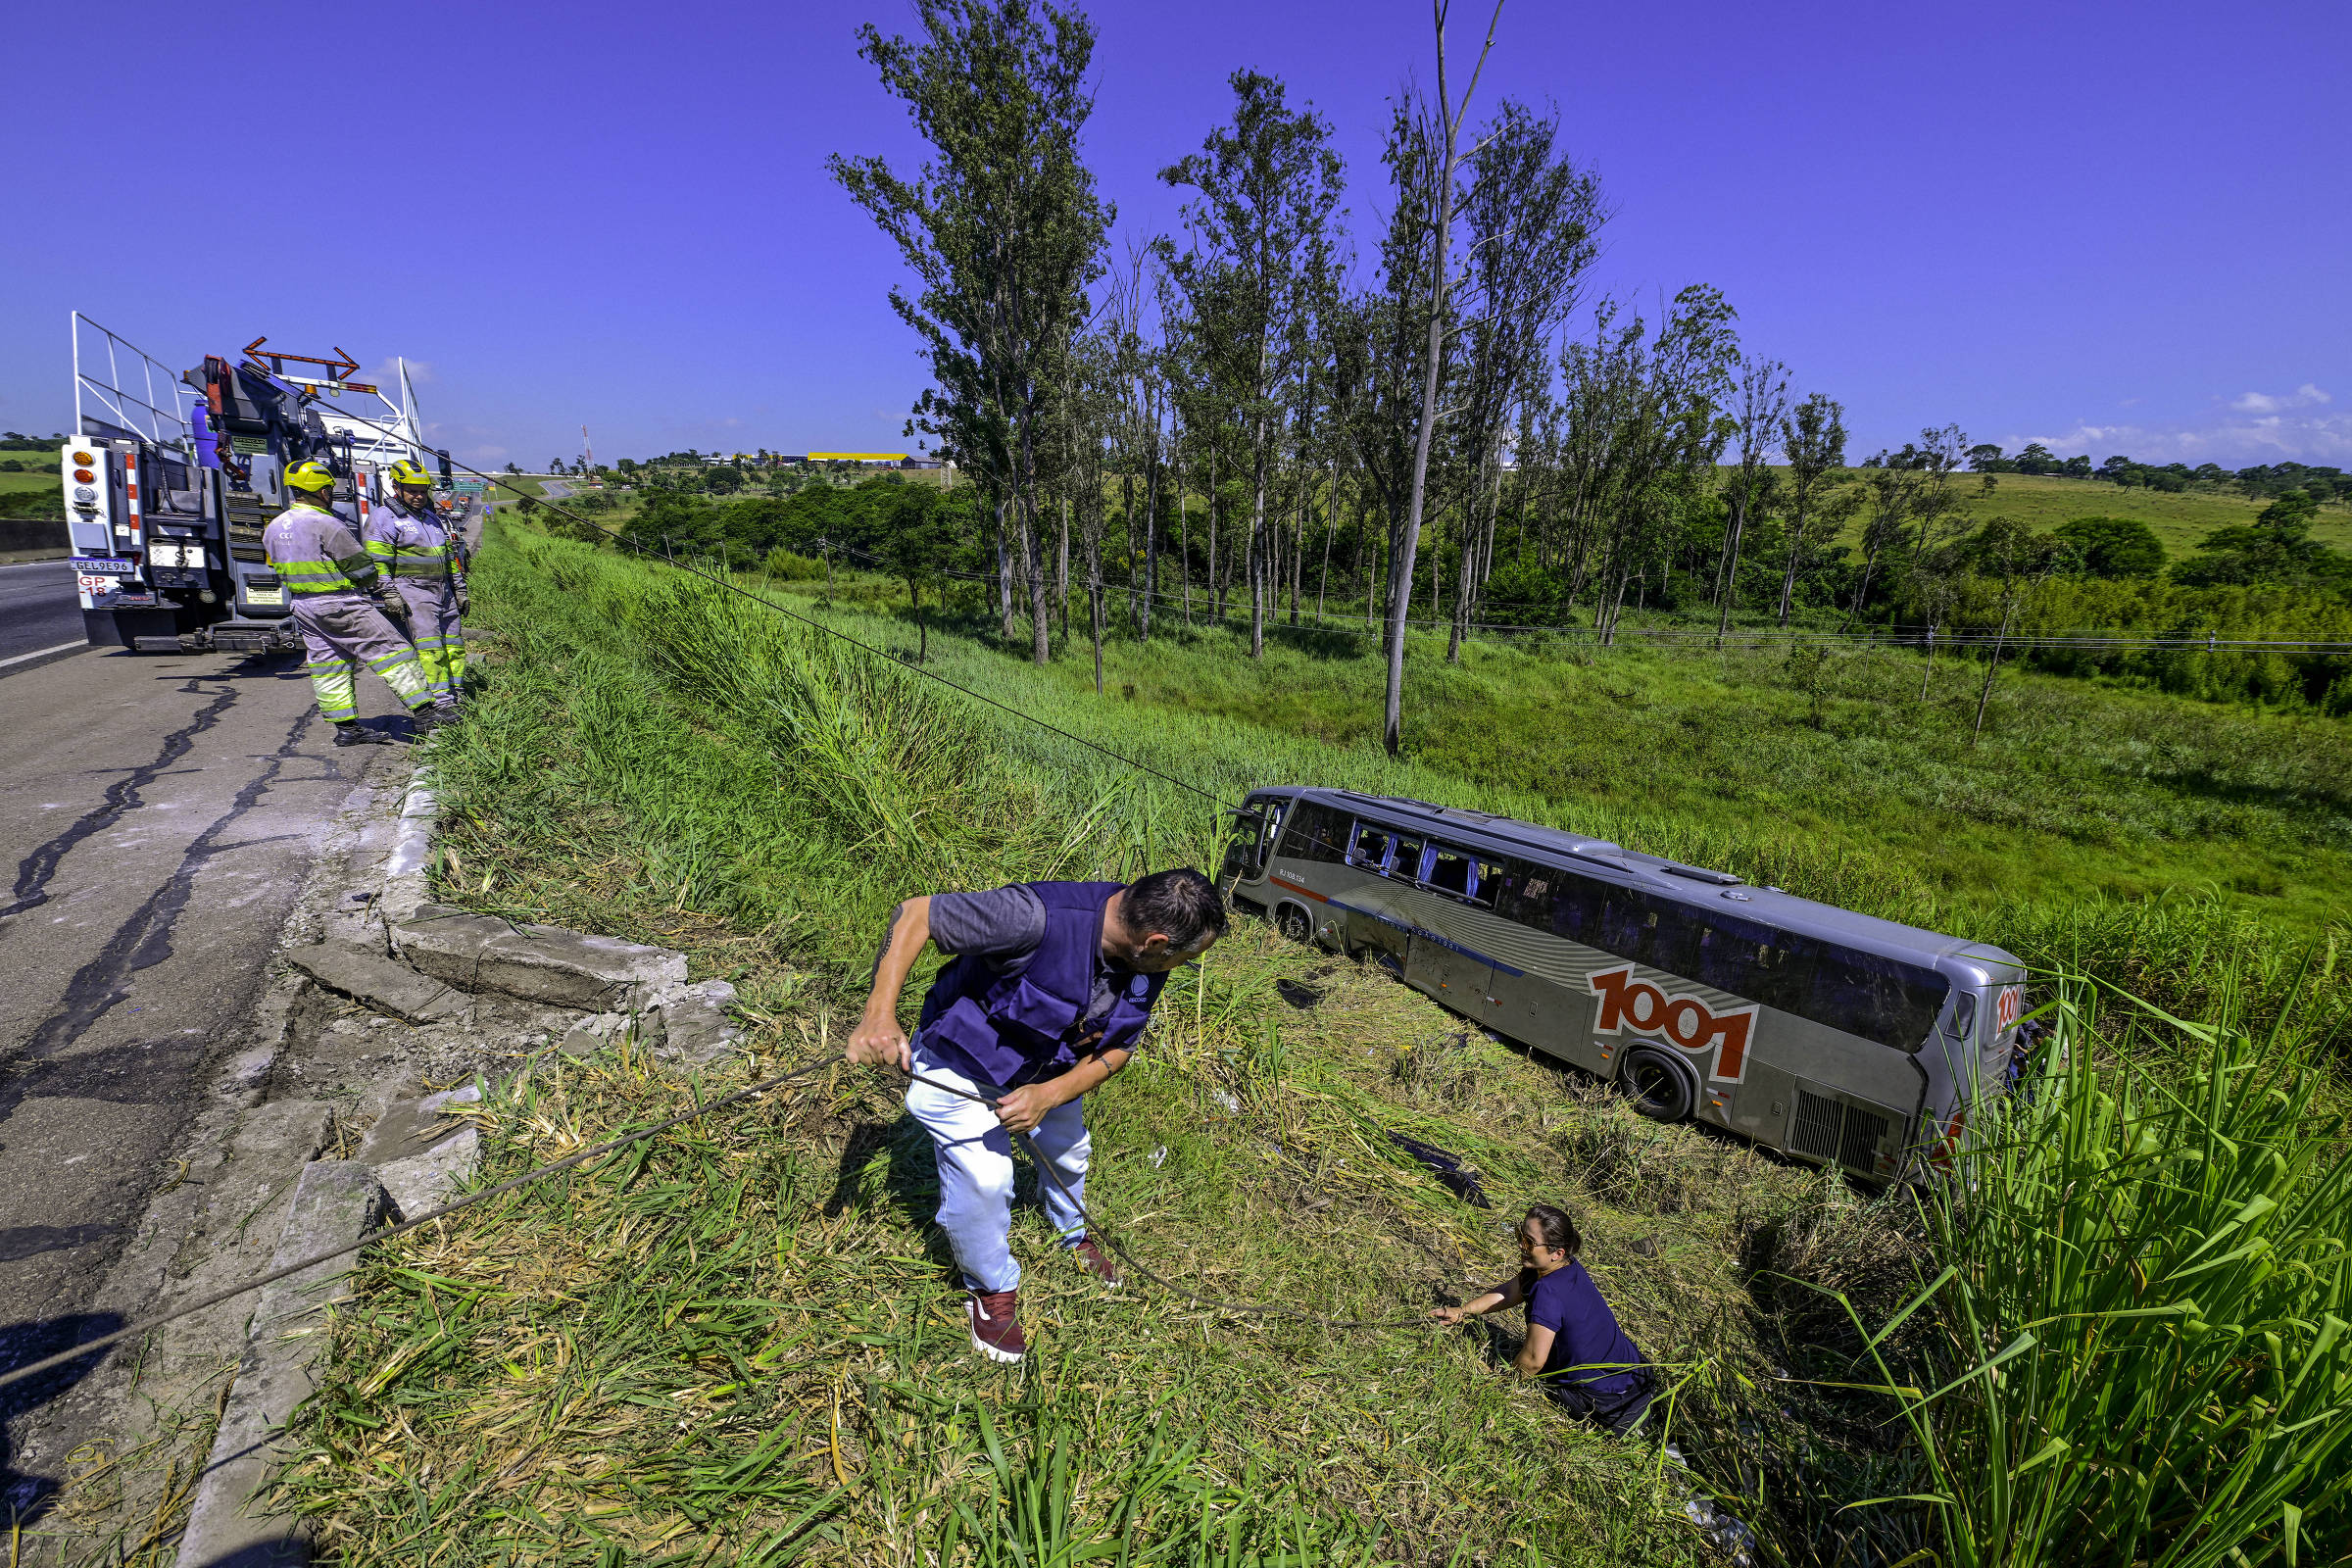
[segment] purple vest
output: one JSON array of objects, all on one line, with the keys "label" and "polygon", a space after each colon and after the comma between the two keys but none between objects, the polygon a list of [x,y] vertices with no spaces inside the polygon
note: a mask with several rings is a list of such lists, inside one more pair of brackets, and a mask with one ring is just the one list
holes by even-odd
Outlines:
[{"label": "purple vest", "polygon": [[[1081,1025],[1093,996],[1105,904],[1123,885],[1115,882],[1041,882],[1025,884],[1046,907],[1046,933],[1025,967],[1016,974],[1000,974],[979,955],[960,956],[941,970],[926,998],[917,1026],[921,1049],[941,1064],[982,1085],[1008,1089],[1054,1076],[1079,1059]],[[1141,1035],[1167,977],[1113,971],[1105,977],[1117,995],[1109,1013],[1101,1021],[1102,1039],[1087,1052],[1131,1048]]]}]

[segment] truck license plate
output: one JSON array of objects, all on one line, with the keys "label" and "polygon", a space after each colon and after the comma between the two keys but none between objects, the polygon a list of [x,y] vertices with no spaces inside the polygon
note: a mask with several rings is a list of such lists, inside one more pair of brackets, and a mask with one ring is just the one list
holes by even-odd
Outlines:
[{"label": "truck license plate", "polygon": [[133,569],[132,563],[125,559],[104,558],[71,558],[68,564],[79,574],[122,576],[129,575]]}]

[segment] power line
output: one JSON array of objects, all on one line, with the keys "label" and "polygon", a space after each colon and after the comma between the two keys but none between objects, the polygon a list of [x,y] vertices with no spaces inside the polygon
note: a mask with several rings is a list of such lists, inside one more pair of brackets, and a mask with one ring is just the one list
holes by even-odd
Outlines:
[{"label": "power line", "polygon": [[[664,564],[766,608],[962,694],[1097,752],[1127,766],[1155,777],[1230,809],[1238,808],[1223,797],[936,673],[903,656],[875,646],[746,589],[729,580],[664,555]],[[624,534],[572,513],[543,496],[533,496],[504,478],[455,463],[466,472],[546,507],[572,521],[600,532],[643,556],[646,548]],[[388,428],[351,415],[341,416],[381,430]]]}]

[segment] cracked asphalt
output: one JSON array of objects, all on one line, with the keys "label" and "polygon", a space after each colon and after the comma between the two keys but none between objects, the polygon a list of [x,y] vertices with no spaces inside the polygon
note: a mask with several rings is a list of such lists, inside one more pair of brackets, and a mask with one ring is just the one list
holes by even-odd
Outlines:
[{"label": "cracked asphalt", "polygon": [[[41,1356],[107,1327],[86,1310],[157,1191],[174,1179],[180,1143],[227,1056],[242,1047],[287,913],[337,812],[372,763],[397,749],[335,750],[296,654],[139,656],[117,650],[90,650],[0,669],[0,1369]],[[18,1475],[8,1463],[15,1429],[64,1389],[48,1379],[6,1389],[0,1407],[0,1508],[60,1479]],[[382,682],[361,676],[363,722],[404,736],[410,725]]]}]

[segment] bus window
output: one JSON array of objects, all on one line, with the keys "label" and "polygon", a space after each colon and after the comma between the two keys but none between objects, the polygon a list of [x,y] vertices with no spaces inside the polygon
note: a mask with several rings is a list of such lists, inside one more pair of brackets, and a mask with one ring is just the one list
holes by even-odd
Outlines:
[{"label": "bus window", "polygon": [[1400,880],[1420,881],[1423,857],[1423,846],[1417,838],[1398,835],[1395,838],[1393,855],[1388,875]]},{"label": "bus window", "polygon": [[1292,810],[1288,835],[1282,845],[1282,854],[1290,858],[1317,862],[1334,863],[1342,861],[1349,821],[1348,817],[1333,808],[1309,801],[1298,803]]},{"label": "bus window", "polygon": [[1952,1023],[1948,1032],[1957,1040],[1967,1042],[1972,1040],[1976,1019],[1978,1000],[1975,991],[1960,991],[1955,1001]]},{"label": "bus window", "polygon": [[1483,859],[1473,861],[1471,890],[1467,896],[1469,903],[1485,907],[1493,908],[1502,888],[1506,874],[1503,863]]},{"label": "bus window", "polygon": [[1377,827],[1359,824],[1348,858],[1348,864],[1378,873],[1385,872],[1390,846],[1390,835]]},{"label": "bus window", "polygon": [[1553,934],[1585,945],[1610,951],[1600,939],[1603,910],[1610,890],[1609,885],[1550,868],[1551,891],[1548,925]]},{"label": "bus window", "polygon": [[1437,891],[1467,898],[1471,889],[1472,859],[1463,853],[1442,847],[1433,847],[1430,856],[1430,866],[1426,880],[1428,886]]}]

